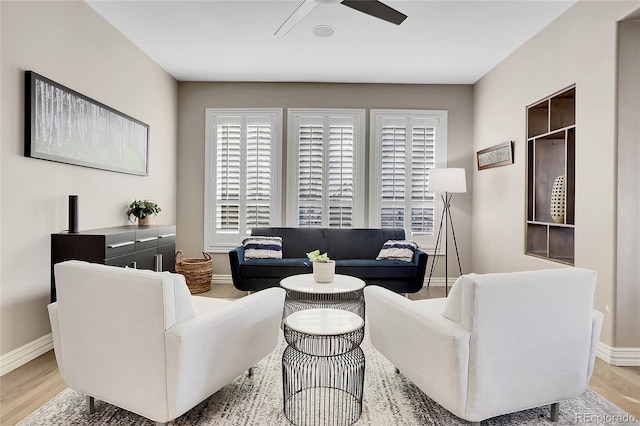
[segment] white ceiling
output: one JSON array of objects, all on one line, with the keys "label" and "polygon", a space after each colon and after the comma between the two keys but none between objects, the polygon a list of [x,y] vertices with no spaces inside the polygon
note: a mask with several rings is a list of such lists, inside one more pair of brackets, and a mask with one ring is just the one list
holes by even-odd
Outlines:
[{"label": "white ceiling", "polygon": [[[162,67],[179,81],[277,81],[454,84],[472,84],[572,5],[576,0],[431,1],[423,0],[390,0],[383,2],[409,16],[399,27],[339,4],[320,4],[285,36],[273,36],[276,31],[303,0],[165,1],[121,1],[87,0],[94,9]],[[313,36],[311,29],[318,25],[329,25],[337,29],[334,37],[324,38]]]}]

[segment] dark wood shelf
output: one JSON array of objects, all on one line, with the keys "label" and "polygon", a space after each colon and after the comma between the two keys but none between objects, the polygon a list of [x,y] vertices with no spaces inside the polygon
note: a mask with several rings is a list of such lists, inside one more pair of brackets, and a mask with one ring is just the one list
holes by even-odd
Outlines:
[{"label": "dark wood shelf", "polygon": [[[526,239],[525,250],[526,254],[570,265],[574,265],[575,180],[575,87],[571,87],[533,104],[527,108],[527,196],[526,219]],[[561,223],[556,223],[551,216],[551,201],[554,182],[560,175],[565,177],[565,214]]]},{"label": "dark wood shelf", "polygon": [[550,129],[551,131],[565,127],[575,125],[575,87],[551,98],[550,101],[551,104],[550,109]]},{"label": "dark wood shelf", "polygon": [[547,99],[529,108],[527,116],[528,118],[528,126],[527,137],[529,138],[549,132],[549,101]]},{"label": "dark wood shelf", "polygon": [[79,260],[106,265],[175,272],[175,253],[176,231],[175,225],[158,225],[142,226],[132,225],[81,231],[77,233],[61,233],[51,234],[51,302],[56,301],[54,269],[54,264],[68,260]]}]

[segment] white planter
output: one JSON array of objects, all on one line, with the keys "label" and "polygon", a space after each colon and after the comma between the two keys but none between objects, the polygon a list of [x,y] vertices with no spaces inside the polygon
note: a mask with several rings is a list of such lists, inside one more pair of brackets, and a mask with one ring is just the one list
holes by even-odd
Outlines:
[{"label": "white planter", "polygon": [[315,282],[320,283],[329,283],[333,282],[335,274],[335,261],[332,260],[328,262],[313,262],[313,275]]}]

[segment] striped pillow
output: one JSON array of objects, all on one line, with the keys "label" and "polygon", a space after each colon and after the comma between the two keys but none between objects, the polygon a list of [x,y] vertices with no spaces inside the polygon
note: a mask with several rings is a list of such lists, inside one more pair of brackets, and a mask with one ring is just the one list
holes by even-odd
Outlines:
[{"label": "striped pillow", "polygon": [[244,239],[242,243],[244,247],[244,256],[245,260],[252,259],[282,259],[282,237],[254,236]]},{"label": "striped pillow", "polygon": [[412,262],[413,260],[414,252],[418,249],[418,245],[414,242],[403,240],[387,240],[384,244],[377,257],[376,260],[398,260],[408,262]]}]

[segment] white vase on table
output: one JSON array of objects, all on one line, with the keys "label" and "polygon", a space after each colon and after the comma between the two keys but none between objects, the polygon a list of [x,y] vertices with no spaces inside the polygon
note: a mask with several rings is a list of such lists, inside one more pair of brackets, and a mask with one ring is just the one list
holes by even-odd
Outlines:
[{"label": "white vase on table", "polygon": [[318,283],[329,283],[333,282],[335,275],[335,261],[332,260],[328,262],[313,262],[313,273],[314,281]]}]

